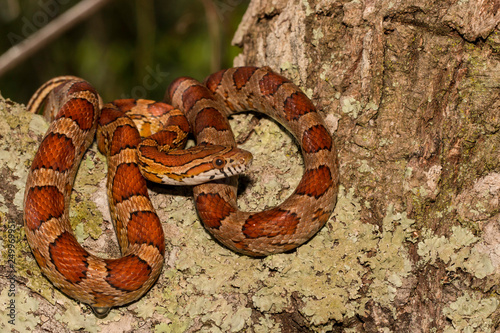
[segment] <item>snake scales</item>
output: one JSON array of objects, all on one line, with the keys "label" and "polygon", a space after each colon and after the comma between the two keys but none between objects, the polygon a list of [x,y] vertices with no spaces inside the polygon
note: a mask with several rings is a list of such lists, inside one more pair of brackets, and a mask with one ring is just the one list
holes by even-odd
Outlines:
[{"label": "snake scales", "polygon": [[[150,101],[118,100],[101,108],[99,95],[89,83],[76,77],[58,77],[47,82],[32,97],[27,109],[35,113],[46,100],[45,114],[52,122],[34,158],[28,177],[25,195],[24,224],[27,238],[37,262],[48,279],[69,296],[90,305],[98,316],[105,316],[111,308],[129,303],[141,297],[155,282],[161,271],[165,253],[164,235],[161,224],[148,197],[145,179],[171,184],[194,184],[211,181],[194,187],[194,200],[200,217],[206,229],[223,244],[237,252],[252,256],[261,256],[288,251],[310,239],[327,221],[335,205],[338,188],[338,162],[334,142],[321,117],[312,103],[297,86],[268,68],[240,67],[220,71],[208,77],[204,84],[185,77],[174,80],[167,94],[173,106]],[[240,212],[236,204],[236,177],[229,177],[245,171],[251,159],[250,154],[237,148],[226,116],[246,110],[257,110],[277,120],[293,134],[301,146],[305,169],[303,177],[293,194],[277,207],[261,212]],[[76,172],[81,159],[97,131],[99,149],[108,157],[108,194],[111,214],[122,254],[120,259],[100,259],[82,248],[76,240],[69,222],[69,200]],[[129,117],[123,113],[132,109],[146,110],[158,118],[156,127],[162,126],[164,130],[142,141],[132,119],[141,117],[141,111]],[[187,150],[169,150],[182,146],[190,127],[199,145]],[[185,118],[174,106],[183,111]]]}]

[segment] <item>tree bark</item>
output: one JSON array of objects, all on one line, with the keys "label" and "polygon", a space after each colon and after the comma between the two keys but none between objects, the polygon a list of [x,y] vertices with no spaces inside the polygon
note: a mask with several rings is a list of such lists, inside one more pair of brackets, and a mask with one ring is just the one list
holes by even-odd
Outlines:
[{"label": "tree bark", "polygon": [[[329,226],[338,247],[346,249],[345,256],[331,274],[342,275],[349,297],[343,299],[341,306],[333,301],[314,306],[338,308],[317,323],[314,316],[304,316],[308,325],[338,325],[366,331],[425,332],[449,332],[467,328],[473,331],[492,331],[499,328],[500,228],[499,200],[500,194],[500,55],[500,1],[252,1],[233,42],[245,50],[235,61],[235,65],[268,65],[296,81],[310,96],[328,120],[338,145],[341,164],[341,197]],[[376,241],[369,246],[359,230],[369,228],[375,235]],[[333,282],[323,300],[338,292]],[[344,278],[351,274],[358,276],[358,284]],[[347,228],[348,238],[338,233],[338,228]],[[357,244],[346,248],[345,241]],[[351,206],[344,207],[343,200],[347,200]],[[357,308],[355,316],[348,309]]]},{"label": "tree bark", "polygon": [[[123,331],[218,332],[492,332],[500,329],[500,3],[496,1],[400,1],[310,1],[253,0],[232,42],[243,48],[234,65],[267,65],[299,84],[324,116],[339,149],[341,187],[337,206],[327,225],[310,241],[293,252],[256,260],[235,254],[219,245],[204,231],[196,215],[189,189],[151,186],[152,199],[164,224],[168,253],[162,277],[146,296],[130,306],[111,311],[110,320],[98,321],[89,310],[61,294],[41,276],[22,233],[22,199],[27,171],[46,126],[41,117],[28,115],[23,108],[2,100],[0,106],[1,116],[0,173],[6,181],[0,190],[0,214],[5,245],[11,228],[19,241],[15,247],[16,329],[71,331],[118,328]],[[231,122],[237,133],[255,132],[241,145],[255,155],[255,164],[247,177],[239,204],[243,210],[259,210],[280,203],[292,192],[301,178],[300,153],[289,135],[269,119],[239,114]],[[104,186],[105,160],[93,146],[80,167],[71,210],[76,234],[85,246],[99,253],[118,253],[109,222]],[[2,259],[0,286],[9,286],[11,274],[5,255]],[[0,326],[10,328],[3,311]],[[11,300],[2,293],[3,302]]]}]

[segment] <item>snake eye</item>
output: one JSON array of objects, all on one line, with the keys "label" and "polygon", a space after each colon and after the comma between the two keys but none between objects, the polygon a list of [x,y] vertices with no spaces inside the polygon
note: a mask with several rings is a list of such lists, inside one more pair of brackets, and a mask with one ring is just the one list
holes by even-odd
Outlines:
[{"label": "snake eye", "polygon": [[215,158],[213,161],[214,166],[217,168],[221,168],[225,166],[226,162],[226,160],[221,158]]}]

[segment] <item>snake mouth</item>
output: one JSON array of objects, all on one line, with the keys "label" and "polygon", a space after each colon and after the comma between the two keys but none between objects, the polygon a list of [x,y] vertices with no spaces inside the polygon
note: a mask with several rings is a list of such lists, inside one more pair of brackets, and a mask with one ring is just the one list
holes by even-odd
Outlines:
[{"label": "snake mouth", "polygon": [[243,152],[243,156],[239,159],[240,165],[244,167],[244,170],[247,170],[251,165],[253,161],[253,156],[250,152],[246,151],[241,151]]},{"label": "snake mouth", "polygon": [[241,160],[240,158],[240,163],[246,165],[246,169],[248,169],[248,167],[250,167],[253,161],[253,160],[252,156],[249,160],[246,160],[242,158]]}]

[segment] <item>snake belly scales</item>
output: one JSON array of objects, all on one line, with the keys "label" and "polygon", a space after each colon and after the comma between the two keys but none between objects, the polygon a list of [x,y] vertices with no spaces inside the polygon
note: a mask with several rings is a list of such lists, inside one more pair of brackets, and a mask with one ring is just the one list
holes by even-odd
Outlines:
[{"label": "snake belly scales", "polygon": [[[24,220],[25,232],[33,254],[45,276],[66,295],[89,305],[99,317],[105,316],[112,307],[124,305],[140,298],[157,280],[164,262],[165,244],[162,226],[149,199],[145,179],[172,184],[192,184],[207,182],[193,187],[195,205],[205,227],[217,240],[238,253],[258,257],[289,251],[307,241],[326,223],[334,208],[338,189],[339,169],[335,144],[322,118],[308,97],[294,83],[265,67],[238,67],[220,71],[208,77],[204,84],[187,77],[175,79],[167,93],[172,105],[142,100],[117,100],[100,108],[100,97],[90,83],[75,77],[56,77],[40,87],[28,104],[28,109],[35,113],[45,101],[45,116],[52,121],[32,162],[28,176],[24,201]],[[232,113],[254,110],[270,116],[287,128],[299,143],[302,151],[305,171],[295,191],[280,206],[261,212],[243,212],[238,210],[236,200],[237,177],[229,177],[244,172],[251,159],[250,153],[238,149],[227,119]],[[122,255],[119,259],[102,259],[88,252],[77,242],[69,222],[69,202],[75,176],[82,157],[97,133],[99,148],[108,158],[108,193],[110,210]],[[154,128],[164,127],[162,131],[142,140],[132,118],[141,118],[142,110],[129,117],[124,112],[135,108],[145,110],[158,119]],[[187,150],[168,150],[182,147],[190,127],[198,145]],[[167,177],[154,167],[167,169],[172,174]],[[202,180],[194,180],[199,174],[206,174]]]}]

